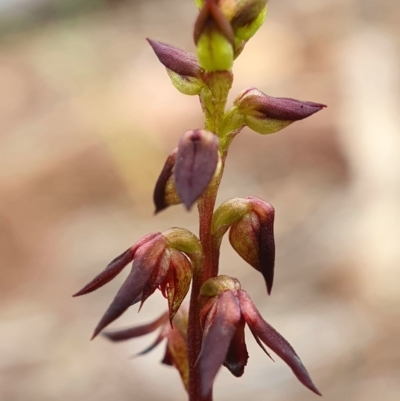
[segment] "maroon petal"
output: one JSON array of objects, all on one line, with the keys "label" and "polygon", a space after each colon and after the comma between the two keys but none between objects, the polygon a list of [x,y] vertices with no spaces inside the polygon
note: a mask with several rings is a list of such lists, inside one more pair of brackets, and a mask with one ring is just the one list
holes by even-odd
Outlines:
[{"label": "maroon petal", "polygon": [[188,131],[181,137],[178,147],[177,159],[175,165],[175,183],[179,197],[189,210],[193,204],[204,192],[207,188],[213,177],[217,167],[219,158],[218,151],[218,147],[219,141],[217,136],[211,132],[204,130],[197,129]]},{"label": "maroon petal", "polygon": [[321,395],[320,393],[313,383],[306,369],[292,347],[279,333],[262,318],[248,294],[244,291],[239,291],[240,307],[243,316],[251,331],[255,337],[260,339],[264,344],[279,356],[282,360],[286,362],[300,382],[316,394]]},{"label": "maroon petal", "polygon": [[172,320],[179,309],[188,292],[192,278],[192,266],[190,261],[184,253],[171,248],[171,262],[169,279],[167,284],[166,293],[168,301],[169,313],[171,325],[172,325]]},{"label": "maroon petal", "polygon": [[243,375],[245,367],[247,363],[248,359],[248,354],[246,345],[245,340],[245,334],[244,332],[245,322],[243,318],[239,323],[233,338],[229,347],[229,349],[225,359],[224,364],[234,376],[239,377]]},{"label": "maroon petal", "polygon": [[142,292],[144,287],[152,272],[164,254],[167,243],[165,239],[162,235],[159,235],[138,249],[138,250],[133,263],[132,270],[115,297],[108,309],[100,321],[95,330],[92,339],[96,337],[98,333],[102,330],[109,324],[120,316],[137,298]]},{"label": "maroon petal", "polygon": [[141,304],[140,309],[148,297],[152,295],[155,291],[165,280],[169,274],[171,258],[171,250],[166,249],[160,261],[157,265],[150,276],[143,290],[141,300]]},{"label": "maroon petal", "polygon": [[114,342],[124,341],[127,340],[149,334],[168,321],[168,312],[164,312],[159,318],[152,322],[145,324],[133,327],[103,333],[102,335],[108,339]]},{"label": "maroon petal", "polygon": [[225,291],[218,297],[217,308],[214,318],[210,321],[206,321],[201,351],[198,358],[201,378],[203,396],[207,396],[211,391],[214,379],[218,371],[224,362],[226,358],[230,344],[235,333],[241,318],[240,309],[233,291]]},{"label": "maroon petal", "polygon": [[75,297],[87,294],[94,291],[99,288],[105,285],[120,273],[125,266],[131,262],[134,258],[136,252],[140,246],[151,240],[161,233],[152,233],[147,235],[141,239],[131,247],[112,261],[106,268],[105,270],[98,275],[89,283],[83,288],[72,296]]}]

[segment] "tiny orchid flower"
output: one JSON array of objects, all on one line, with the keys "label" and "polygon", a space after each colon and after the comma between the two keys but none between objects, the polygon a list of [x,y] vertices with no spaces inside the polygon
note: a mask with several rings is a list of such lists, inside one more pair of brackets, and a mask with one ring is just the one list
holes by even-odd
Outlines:
[{"label": "tiny orchid flower", "polygon": [[264,134],[271,134],[281,130],[294,122],[308,117],[326,107],[325,105],[318,103],[303,101],[287,98],[276,98],[267,95],[255,88],[250,88],[242,91],[235,100],[234,104],[238,109],[240,113],[244,116],[246,125],[257,133]]},{"label": "tiny orchid flower", "polygon": [[263,275],[267,288],[268,294],[270,294],[272,289],[274,275],[275,255],[274,225],[275,211],[272,205],[258,198],[252,197],[247,197],[246,199],[236,198],[225,202],[215,211],[212,226],[212,231],[214,244],[217,249],[219,249],[222,238],[229,228],[229,240],[232,246],[239,255],[249,264]]},{"label": "tiny orchid flower", "polygon": [[203,329],[203,337],[201,350],[198,360],[201,376],[203,396],[207,396],[210,392],[216,375],[221,366],[225,365],[236,377],[243,374],[248,357],[244,336],[244,328],[246,323],[255,339],[262,349],[269,355],[262,344],[264,344],[279,356],[291,369],[300,382],[316,394],[321,395],[313,383],[305,367],[292,347],[277,331],[264,320],[247,293],[241,289],[239,280],[226,276],[219,276],[210,279],[203,284],[200,294],[203,304],[201,311],[201,321]]},{"label": "tiny orchid flower", "polygon": [[168,300],[170,320],[174,317],[188,291],[192,276],[192,267],[191,262],[185,254],[169,246],[167,237],[160,233],[156,233],[146,237],[116,259],[101,273],[80,291],[73,296],[83,295],[93,291],[108,282],[114,277],[128,264],[133,261],[132,268],[130,273],[95,329],[92,339],[98,335],[103,329],[120,316],[132,305],[140,301],[142,305],[149,296],[158,288]]}]

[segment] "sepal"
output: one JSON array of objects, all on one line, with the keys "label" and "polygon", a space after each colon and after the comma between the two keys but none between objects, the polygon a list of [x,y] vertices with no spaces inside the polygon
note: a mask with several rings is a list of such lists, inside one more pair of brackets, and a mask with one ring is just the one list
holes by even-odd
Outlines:
[{"label": "sepal", "polygon": [[176,159],[178,148],[176,148],[168,157],[160,174],[156,183],[153,195],[153,199],[155,207],[155,214],[167,208],[168,206],[175,205],[182,203],[177,192],[174,179],[174,171]]},{"label": "sepal", "polygon": [[325,105],[318,103],[297,100],[288,98],[276,98],[267,95],[255,88],[250,88],[241,92],[235,100],[234,104],[244,116],[245,124],[250,128],[260,134],[271,134],[281,130],[294,122],[308,117],[326,107]]},{"label": "sepal", "polygon": [[178,195],[188,210],[189,210],[197,199],[204,193],[215,174],[220,161],[220,157],[218,149],[219,141],[217,136],[213,132],[199,129],[187,131],[181,138],[178,145],[174,174],[174,179]]},{"label": "sepal", "polygon": [[147,39],[161,63],[165,66],[172,83],[181,93],[188,95],[199,95],[204,85],[202,78],[203,71],[199,64],[195,55],[166,44],[149,39]]}]

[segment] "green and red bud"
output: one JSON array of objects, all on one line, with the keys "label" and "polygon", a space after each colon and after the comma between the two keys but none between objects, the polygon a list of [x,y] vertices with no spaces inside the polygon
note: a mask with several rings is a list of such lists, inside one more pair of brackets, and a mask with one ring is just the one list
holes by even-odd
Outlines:
[{"label": "green and red bud", "polygon": [[182,137],[179,142],[174,171],[174,181],[178,195],[188,210],[189,210],[196,201],[205,191],[212,180],[214,175],[218,173],[218,167],[220,164],[220,157],[218,149],[219,143],[218,137],[213,132],[199,129],[187,131]]},{"label": "green and red bud", "polygon": [[147,39],[159,60],[166,68],[172,83],[181,93],[188,95],[196,95],[200,94],[201,90],[204,86],[203,79],[203,70],[200,66],[195,55],[166,44],[148,39]]},{"label": "green and red bud", "polygon": [[274,208],[269,204],[260,199],[253,197],[248,197],[245,199],[236,198],[225,202],[215,211],[212,222],[212,234],[213,246],[219,250],[223,235],[230,229],[229,236],[230,243],[237,253],[248,263],[262,274],[266,283],[268,294],[272,289],[274,273],[275,255],[274,228],[273,230],[275,213]]},{"label": "green and red bud", "polygon": [[197,49],[197,55],[200,66],[207,72],[220,71],[226,71],[230,70],[233,64],[235,41],[234,33],[229,21],[218,6],[215,1],[210,0],[206,0],[201,9],[196,20],[194,30],[194,39]]},{"label": "green and red bud", "polygon": [[286,98],[275,98],[267,95],[255,88],[250,88],[241,92],[233,103],[244,117],[246,125],[253,130],[261,134],[272,134],[286,127],[292,123],[308,117],[327,106],[317,103]]},{"label": "green and red bud", "polygon": [[212,278],[203,284],[201,291],[203,296],[208,293],[210,288],[215,289],[212,296],[201,306],[200,315],[203,337],[201,350],[198,358],[203,396],[206,397],[211,391],[214,380],[221,366],[226,366],[237,378],[243,374],[248,358],[244,330],[246,323],[258,343],[265,352],[264,344],[279,356],[292,370],[300,382],[316,394],[320,394],[311,379],[306,369],[294,350],[284,338],[262,318],[248,294],[241,289],[238,280],[225,276],[221,279],[218,277]]},{"label": "green and red bud", "polygon": [[[235,59],[240,54],[248,40],[253,36],[262,25],[265,19],[267,8],[267,0],[209,0],[208,2],[213,4],[213,6],[219,9],[229,23],[233,34],[234,41],[233,46]],[[207,5],[207,0],[196,0],[196,4],[202,11]]]}]

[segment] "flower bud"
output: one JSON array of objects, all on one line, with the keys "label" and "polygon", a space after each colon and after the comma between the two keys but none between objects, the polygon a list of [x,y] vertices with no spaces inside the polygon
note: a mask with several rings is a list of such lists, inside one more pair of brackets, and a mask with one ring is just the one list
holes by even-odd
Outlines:
[{"label": "flower bud", "polygon": [[301,101],[288,98],[277,98],[271,97],[254,88],[250,88],[241,92],[234,102],[244,117],[246,125],[253,130],[261,134],[269,134],[274,133],[286,127],[294,122],[308,117],[326,107],[325,105],[313,102]]},{"label": "flower bud", "polygon": [[267,286],[268,294],[272,289],[274,273],[275,253],[274,231],[273,228],[275,213],[274,208],[269,204],[257,198],[248,197],[249,207],[251,211],[245,214],[231,225],[229,236],[230,243],[237,253],[248,263],[262,274]]},{"label": "flower bud", "polygon": [[188,95],[198,95],[204,85],[202,79],[203,70],[201,68],[194,54],[191,54],[169,45],[147,39],[160,61],[166,68],[169,76],[174,86],[182,93]]},{"label": "flower bud", "polygon": [[240,2],[234,15],[231,21],[231,24],[234,31],[236,41],[241,40],[248,41],[257,31],[262,25],[265,19],[267,10],[267,0],[245,0]]},{"label": "flower bud", "polygon": [[187,131],[181,138],[179,142],[175,165],[174,178],[178,195],[188,210],[190,209],[193,204],[204,192],[207,188],[216,172],[219,161],[219,154],[218,149],[219,141],[217,136],[213,133],[209,131],[197,129]]},{"label": "flower bud", "polygon": [[200,11],[195,23],[194,36],[194,40],[197,47],[197,54],[200,65],[206,72],[219,71],[226,71],[231,69],[233,62],[235,40],[232,28],[228,20],[214,1],[207,0]]},{"label": "flower bud", "polygon": [[168,207],[168,206],[175,205],[182,203],[177,193],[175,184],[174,179],[174,168],[176,160],[177,147],[168,157],[158,179],[154,190],[153,199],[156,208],[155,213],[157,213]]}]

